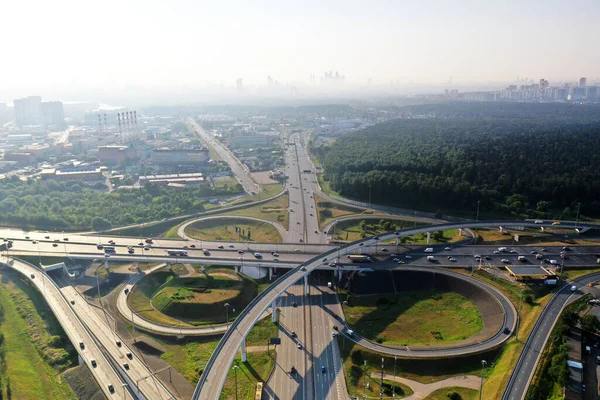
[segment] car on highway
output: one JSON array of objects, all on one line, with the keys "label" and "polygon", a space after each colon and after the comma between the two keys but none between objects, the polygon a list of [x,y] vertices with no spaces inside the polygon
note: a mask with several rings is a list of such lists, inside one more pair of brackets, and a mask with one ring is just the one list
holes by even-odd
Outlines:
[{"label": "car on highway", "polygon": [[125,370],[129,370],[129,365],[128,363],[124,363],[123,366]]},{"label": "car on highway", "polygon": [[128,357],[131,361],[133,358],[133,356],[131,352],[126,352],[127,359]]},{"label": "car on highway", "polygon": [[394,260],[392,261],[396,262],[400,261],[400,259],[396,257],[392,259]]},{"label": "car on highway", "polygon": [[502,259],[501,262],[504,263],[509,263],[511,262],[507,259]]},{"label": "car on highway", "polygon": [[326,369],[324,365],[322,365],[321,368],[322,373],[326,373]]},{"label": "car on highway", "polygon": [[291,335],[293,338],[297,337],[297,335],[295,331],[291,331]]},{"label": "car on highway", "polygon": [[33,240],[32,243],[32,244],[36,244],[39,242],[37,240]]},{"label": "car on highway", "polygon": [[36,277],[34,276],[36,275],[32,274],[30,275],[31,279],[34,279]]},{"label": "car on highway", "polygon": [[273,257],[279,257],[280,256],[279,253],[273,253],[273,255],[272,253]]},{"label": "car on highway", "polygon": [[124,291],[125,294],[127,295],[129,292],[129,288],[125,288]]},{"label": "car on highway", "polygon": [[504,334],[510,334],[511,332],[511,330],[507,327],[505,327],[503,331]]},{"label": "car on highway", "polygon": [[238,250],[237,253],[241,255],[245,253],[244,252],[243,250]]},{"label": "car on highway", "polygon": [[451,247],[445,247],[445,249],[443,250],[450,251],[451,249]]},{"label": "car on highway", "polygon": [[117,340],[116,342],[116,346],[119,348],[123,347],[122,346],[122,345],[121,341]]},{"label": "car on highway", "polygon": [[192,248],[196,248],[196,245],[194,244],[192,244],[188,247]]},{"label": "car on highway", "polygon": [[232,244],[228,245],[229,248],[233,248],[236,247]]},{"label": "car on highway", "polygon": [[303,347],[301,343],[299,341],[297,344],[297,348],[300,349],[304,348]]},{"label": "car on highway", "polygon": [[139,246],[144,246],[144,243],[143,242],[139,242],[138,245]]},{"label": "car on highway", "polygon": [[561,249],[564,251],[572,251],[572,249],[570,247],[566,246]]},{"label": "car on highway", "polygon": [[292,365],[290,370],[290,374],[295,374],[297,372],[295,367]]},{"label": "car on highway", "polygon": [[85,347],[85,346],[83,342],[79,342],[79,346],[82,351]]},{"label": "car on highway", "polygon": [[96,368],[97,366],[96,360],[95,359],[91,359],[90,364],[91,362],[92,367]]},{"label": "car on highway", "polygon": [[297,302],[292,302],[292,306],[295,308],[297,308],[298,304],[297,306]]},{"label": "car on highway", "polygon": [[57,243],[53,243],[53,247],[57,247],[59,245]]},{"label": "car on highway", "polygon": [[75,304],[75,300],[73,299],[71,299],[70,302],[73,306]]},{"label": "car on highway", "polygon": [[111,394],[114,394],[115,392],[114,386],[112,384],[108,384],[108,389]]},{"label": "car on highway", "polygon": [[514,249],[511,249],[510,252],[512,254],[518,254],[518,251]]},{"label": "car on highway", "polygon": [[490,260],[491,258],[491,257],[486,255],[485,257],[484,255],[484,259],[486,260]]},{"label": "car on highway", "polygon": [[574,286],[571,286],[570,290],[571,292],[575,292],[577,291],[577,287],[573,285]]},{"label": "car on highway", "polygon": [[66,238],[63,238],[63,241],[69,241],[68,237],[64,237]]},{"label": "car on highway", "polygon": [[398,264],[402,265],[405,264],[405,262],[401,260],[397,261],[397,265]]},{"label": "car on highway", "polygon": [[458,260],[454,257],[450,257],[448,260],[452,262],[456,262]]},{"label": "car on highway", "polygon": [[412,259],[412,256],[407,254],[406,256],[405,254],[405,259]]},{"label": "car on highway", "polygon": [[493,254],[500,254],[501,252],[497,250],[493,251]]},{"label": "car on highway", "polygon": [[[50,239],[50,236],[46,235],[45,238],[46,239]],[[5,240],[6,242],[6,239]]]},{"label": "car on highway", "polygon": [[146,246],[146,247],[143,248],[144,251],[149,251],[150,249],[150,248]]},{"label": "car on highway", "polygon": [[128,249],[128,251],[129,254],[134,254],[135,252],[136,251],[132,248]]},{"label": "car on highway", "polygon": [[384,252],[388,252],[388,249],[386,248],[382,248],[381,251]]},{"label": "car on highway", "polygon": [[204,250],[203,253],[205,256],[210,256],[210,252],[208,250]]},{"label": "car on highway", "polygon": [[257,252],[256,252],[253,254],[255,258],[260,259],[262,258],[262,254]]},{"label": "car on highway", "polygon": [[306,269],[303,265],[300,269],[302,271],[306,271]]},{"label": "car on highway", "polygon": [[224,246],[223,245],[219,245],[218,248],[219,249],[224,249]]}]

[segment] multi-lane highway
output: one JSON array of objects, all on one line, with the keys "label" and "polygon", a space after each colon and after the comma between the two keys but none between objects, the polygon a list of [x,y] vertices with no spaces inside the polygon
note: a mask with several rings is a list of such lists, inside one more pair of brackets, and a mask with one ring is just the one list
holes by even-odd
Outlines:
[{"label": "multi-lane highway", "polygon": [[196,122],[191,118],[187,118],[188,123],[201,137],[205,141],[216,151],[221,159],[227,162],[238,181],[243,187],[246,192],[251,194],[255,194],[259,192],[259,187],[252,177],[250,172],[232,152],[218,141],[212,137]]},{"label": "multi-lane highway", "polygon": [[133,399],[128,389],[135,390],[132,386],[122,386],[126,383],[122,378],[109,360],[106,352],[96,341],[93,336],[92,330],[83,323],[60,291],[57,285],[44,273],[32,265],[17,259],[9,259],[0,256],[0,264],[7,266],[24,275],[37,289],[44,297],[48,305],[63,328],[80,357],[89,368],[100,388],[109,399]]},{"label": "multi-lane highway", "polygon": [[279,328],[278,333],[281,343],[277,348],[274,370],[264,389],[264,399],[288,400],[297,400],[312,399],[312,347],[312,343],[310,339],[311,327],[308,306],[305,300],[303,285],[297,284],[289,288],[280,298],[278,302],[279,310]]}]

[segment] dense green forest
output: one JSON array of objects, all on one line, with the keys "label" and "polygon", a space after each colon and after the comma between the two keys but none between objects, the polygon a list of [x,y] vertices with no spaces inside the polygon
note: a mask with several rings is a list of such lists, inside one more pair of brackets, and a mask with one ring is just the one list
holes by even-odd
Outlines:
[{"label": "dense green forest", "polygon": [[23,182],[15,178],[0,182],[0,224],[5,225],[56,230],[77,229],[105,230],[111,227],[161,219],[191,213],[204,211],[203,204],[207,197],[235,193],[239,191],[238,187],[224,188],[215,190],[208,187],[199,187],[184,189],[167,188],[149,184],[140,189],[128,190],[119,190],[108,193],[104,185],[100,184],[103,189],[74,182],[61,182],[52,180]]},{"label": "dense green forest", "polygon": [[[528,114],[524,110],[514,111],[515,105],[503,107],[504,111],[498,111],[495,106],[477,104],[472,107],[470,117],[466,117],[469,103],[448,108],[447,118],[428,118],[395,120],[376,125],[362,131],[345,135],[330,146],[311,148],[325,169],[324,178],[331,182],[331,188],[342,195],[368,201],[370,188],[373,202],[447,211],[474,210],[479,200],[483,209],[498,214],[537,217],[574,217],[578,203],[581,203],[581,213],[590,216],[600,216],[600,117],[600,107],[591,107],[583,114],[571,117],[559,107],[550,104],[550,112],[536,104]],[[443,105],[420,106],[422,111],[435,108],[437,113],[444,109]],[[486,117],[486,107],[493,117]]]}]

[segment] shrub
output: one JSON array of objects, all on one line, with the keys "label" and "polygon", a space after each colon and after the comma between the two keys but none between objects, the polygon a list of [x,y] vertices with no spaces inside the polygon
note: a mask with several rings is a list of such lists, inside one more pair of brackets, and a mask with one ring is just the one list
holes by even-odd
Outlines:
[{"label": "shrub", "polygon": [[462,396],[459,393],[455,392],[451,392],[447,395],[450,400],[462,400]]}]

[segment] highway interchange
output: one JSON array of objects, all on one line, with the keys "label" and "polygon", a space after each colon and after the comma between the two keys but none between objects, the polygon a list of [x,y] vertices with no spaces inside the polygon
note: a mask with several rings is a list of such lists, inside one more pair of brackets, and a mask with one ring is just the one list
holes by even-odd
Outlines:
[{"label": "highway interchange", "polygon": [[[334,271],[328,264],[332,262],[341,262],[339,269],[355,269],[361,267],[350,263],[344,258],[345,254],[360,252],[377,253],[377,259],[386,261],[361,266],[368,268],[432,268],[421,246],[381,245],[382,241],[434,230],[468,227],[537,227],[541,225],[521,221],[473,222],[407,229],[353,243],[340,249],[327,245],[327,235],[320,230],[314,200],[314,194],[330,199],[320,191],[312,164],[304,146],[306,131],[289,137],[286,151],[287,185],[290,202],[290,226],[285,244],[255,244],[208,242],[155,240],[149,247],[139,238],[112,238],[117,242],[115,254],[105,258],[104,252],[94,248],[100,243],[106,245],[109,239],[93,235],[65,234],[0,230],[0,238],[9,239],[14,243],[9,255],[67,256],[80,259],[140,262],[171,263],[182,262],[183,257],[166,256],[166,249],[187,247],[186,262],[213,264],[284,268],[291,269],[253,301],[226,332],[209,362],[196,389],[194,398],[214,399],[218,397],[232,362],[250,329],[273,305],[279,309],[279,335],[281,342],[276,354],[276,368],[266,384],[265,397],[283,399],[347,399],[346,385],[336,340],[332,334],[332,326],[339,323],[339,316],[343,314],[335,293],[319,275],[309,276],[311,271],[319,269]],[[111,398],[137,398],[160,399],[175,398],[135,355],[128,358],[129,349],[67,281],[59,279],[54,282],[36,267],[23,262],[4,258],[2,262],[29,277],[43,294],[86,364],[93,357],[98,366],[90,368],[105,394]],[[540,319],[502,399],[521,399],[533,373],[541,350],[562,307],[576,296],[563,290],[555,296]],[[505,257],[512,264],[521,264],[515,259],[519,255],[528,255],[527,265],[559,258],[560,248],[547,248],[541,261],[530,254],[532,246],[511,246],[515,253],[495,254],[496,246],[458,246],[449,250],[443,246],[433,246],[438,266],[474,266],[473,254],[490,257],[482,263],[499,266]],[[595,265],[599,247],[572,247],[565,263],[576,265]],[[246,190],[253,191],[255,183],[228,150],[214,141],[213,148],[232,165],[238,164],[234,171]],[[505,325],[514,328],[514,307],[505,299],[508,318]],[[124,316],[130,312],[123,296],[117,296],[117,307]],[[493,348],[508,338],[499,332],[494,343],[483,343],[484,348]],[[122,288],[130,288],[145,275],[137,273]],[[464,348],[457,350],[442,350],[448,357],[472,350]],[[355,341],[368,348],[374,347],[372,342],[356,336]],[[596,275],[576,281],[579,287],[600,277]],[[374,350],[390,355],[397,351],[375,346]],[[181,335],[181,330],[171,327],[169,334]],[[91,343],[83,349],[78,349],[80,340]],[[253,257],[252,252],[261,252],[262,258]],[[215,333],[224,331],[223,327],[213,327]],[[136,324],[143,326],[144,322],[133,317]],[[391,261],[392,257],[401,260],[401,265]],[[134,254],[127,252],[128,246],[133,246]],[[279,257],[272,256],[271,251],[279,252]],[[203,137],[208,135],[197,126]]]}]

